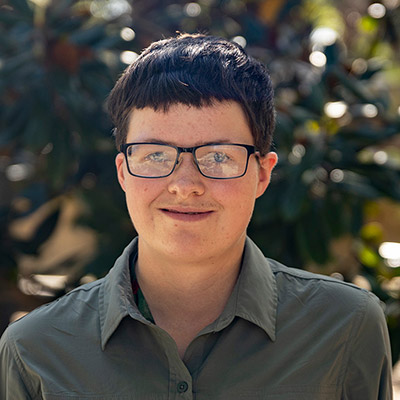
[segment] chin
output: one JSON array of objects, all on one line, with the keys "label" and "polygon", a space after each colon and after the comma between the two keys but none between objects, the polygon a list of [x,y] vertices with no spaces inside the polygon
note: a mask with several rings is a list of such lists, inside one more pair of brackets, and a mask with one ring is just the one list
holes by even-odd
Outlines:
[{"label": "chin", "polygon": [[183,234],[184,235],[178,235],[178,237],[169,237],[164,246],[164,251],[167,255],[177,259],[186,260],[192,262],[198,259],[209,258],[213,251],[213,242],[204,238],[199,237],[199,236]]}]

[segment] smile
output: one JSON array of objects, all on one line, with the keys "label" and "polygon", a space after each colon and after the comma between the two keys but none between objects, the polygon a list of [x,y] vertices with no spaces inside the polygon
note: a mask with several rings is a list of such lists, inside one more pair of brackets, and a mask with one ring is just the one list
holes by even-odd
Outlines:
[{"label": "smile", "polygon": [[164,213],[164,214],[173,219],[182,221],[186,221],[190,222],[199,221],[204,219],[211,215],[213,211],[188,210],[178,209],[172,209],[164,208],[160,210]]},{"label": "smile", "polygon": [[165,211],[173,213],[182,214],[193,215],[197,215],[202,214],[209,213],[209,211],[205,212],[201,212],[181,211],[165,209],[162,211]]}]

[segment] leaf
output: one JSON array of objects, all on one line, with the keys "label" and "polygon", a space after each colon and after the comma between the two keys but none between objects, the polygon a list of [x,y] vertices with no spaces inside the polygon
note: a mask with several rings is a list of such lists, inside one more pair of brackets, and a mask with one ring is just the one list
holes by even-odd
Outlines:
[{"label": "leaf", "polygon": [[366,266],[371,268],[375,268],[379,266],[380,262],[380,258],[376,252],[372,249],[366,246],[364,246],[360,249],[359,254],[359,258],[361,263]]},{"label": "leaf", "polygon": [[298,167],[294,172],[290,179],[290,182],[285,192],[281,205],[282,215],[285,221],[292,221],[299,217],[305,205],[307,192],[307,187],[303,183],[301,179],[301,175],[302,169]]},{"label": "leaf", "polygon": [[367,177],[365,177],[355,172],[347,170],[343,171],[344,176],[342,181],[336,184],[338,189],[352,194],[357,198],[370,199],[375,199],[380,196],[380,192],[374,187],[370,183]]},{"label": "leaf", "polygon": [[310,211],[304,219],[305,221],[296,225],[296,235],[297,241],[302,249],[303,257],[310,258],[315,262],[321,265],[325,264],[329,259],[330,255],[329,244],[331,240],[324,215],[319,208],[317,203],[314,203],[313,207],[310,207]]},{"label": "leaf", "polygon": [[103,25],[98,24],[86,29],[81,29],[74,32],[69,36],[69,41],[74,44],[80,46],[92,46],[99,41],[105,37],[105,31]]},{"label": "leaf", "polygon": [[333,67],[329,69],[329,73],[337,78],[342,85],[346,89],[355,96],[363,103],[374,104],[373,100],[369,97],[363,88],[363,84],[350,76],[345,74],[342,68],[337,67]]},{"label": "leaf", "polygon": [[9,0],[9,4],[15,11],[19,13],[23,16],[27,17],[31,17],[33,16],[33,12],[31,8],[26,0]]}]

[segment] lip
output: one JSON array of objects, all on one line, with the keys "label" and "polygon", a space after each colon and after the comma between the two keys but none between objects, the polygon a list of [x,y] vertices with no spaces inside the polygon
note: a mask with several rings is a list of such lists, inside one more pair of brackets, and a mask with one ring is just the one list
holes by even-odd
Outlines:
[{"label": "lip", "polygon": [[209,217],[214,211],[210,210],[204,210],[192,208],[180,208],[170,207],[172,208],[166,207],[168,208],[161,208],[160,211],[165,215],[175,220],[182,221],[192,222],[199,221],[203,220]]}]

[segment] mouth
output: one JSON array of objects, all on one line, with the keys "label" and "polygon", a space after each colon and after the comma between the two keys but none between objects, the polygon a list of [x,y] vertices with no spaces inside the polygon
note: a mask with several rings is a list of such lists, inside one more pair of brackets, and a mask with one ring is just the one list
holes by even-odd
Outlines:
[{"label": "mouth", "polygon": [[178,214],[191,215],[199,215],[211,213],[211,211],[183,211],[171,209],[163,209],[161,210],[166,212]]},{"label": "mouth", "polygon": [[183,221],[199,221],[206,218],[214,212],[210,210],[183,209],[169,208],[161,208],[160,210],[166,215],[173,219]]}]

